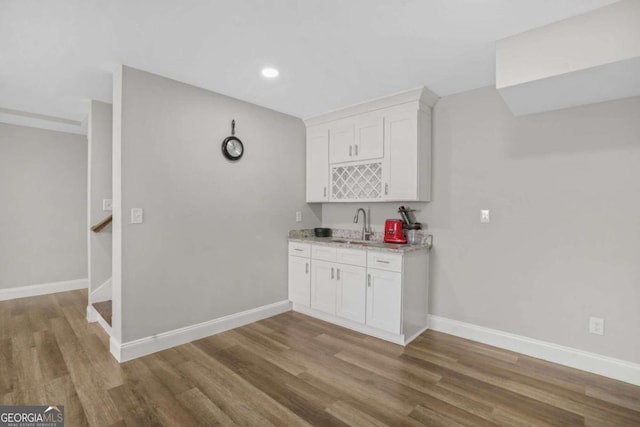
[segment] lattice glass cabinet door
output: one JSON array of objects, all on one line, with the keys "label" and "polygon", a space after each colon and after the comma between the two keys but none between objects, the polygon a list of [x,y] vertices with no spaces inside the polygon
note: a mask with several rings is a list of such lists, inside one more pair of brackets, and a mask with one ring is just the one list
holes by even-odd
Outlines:
[{"label": "lattice glass cabinet door", "polygon": [[383,194],[382,175],[382,162],[364,164],[341,166],[332,166],[331,171],[331,176],[332,200],[342,201],[359,200],[372,200],[381,199]]}]

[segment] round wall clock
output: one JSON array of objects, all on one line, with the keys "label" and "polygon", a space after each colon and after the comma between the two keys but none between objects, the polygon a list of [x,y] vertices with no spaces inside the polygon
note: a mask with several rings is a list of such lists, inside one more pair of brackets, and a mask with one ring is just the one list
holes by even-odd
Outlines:
[{"label": "round wall clock", "polygon": [[232,136],[225,138],[222,144],[222,153],[228,160],[235,161],[239,160],[243,156],[244,152],[244,148],[243,144],[241,140],[235,136],[235,119],[232,122]]},{"label": "round wall clock", "polygon": [[242,156],[244,152],[244,147],[242,143],[238,138],[234,136],[230,136],[225,139],[222,144],[222,151],[225,157],[231,161],[235,161],[239,160]]}]

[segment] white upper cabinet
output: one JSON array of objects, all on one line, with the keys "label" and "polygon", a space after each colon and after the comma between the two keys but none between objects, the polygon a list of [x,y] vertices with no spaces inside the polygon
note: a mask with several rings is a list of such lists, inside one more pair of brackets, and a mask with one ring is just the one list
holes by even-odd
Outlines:
[{"label": "white upper cabinet", "polygon": [[329,128],[329,141],[330,153],[329,160],[330,164],[359,161],[379,158],[383,158],[383,139],[384,135],[383,128],[383,119],[381,115],[377,114],[363,114],[348,119],[340,120],[330,123]]},{"label": "white upper cabinet", "polygon": [[336,163],[347,162],[353,160],[353,149],[355,142],[355,128],[353,123],[350,119],[346,121],[339,121],[335,123],[331,123],[329,127],[329,146],[330,154],[329,159],[330,163]]},{"label": "white upper cabinet", "polygon": [[307,127],[306,162],[306,202],[324,202],[329,201],[329,132],[326,126]]},{"label": "white upper cabinet", "polygon": [[353,155],[353,160],[363,160],[378,159],[383,157],[384,149],[383,136],[384,138],[384,126],[383,117],[378,114],[365,114],[355,117],[355,137]]},{"label": "white upper cabinet", "polygon": [[417,110],[412,107],[402,106],[386,110],[384,118],[385,142],[385,155],[383,165],[384,201],[430,201],[431,149],[431,118],[430,111]]},{"label": "white upper cabinet", "polygon": [[[307,130],[307,202],[341,202],[430,201],[431,173],[431,108],[439,98],[426,88],[423,88],[376,100],[306,120]],[[320,141],[328,145],[328,158],[311,155],[321,145]],[[324,133],[318,134],[319,127],[326,131],[326,143]]]}]

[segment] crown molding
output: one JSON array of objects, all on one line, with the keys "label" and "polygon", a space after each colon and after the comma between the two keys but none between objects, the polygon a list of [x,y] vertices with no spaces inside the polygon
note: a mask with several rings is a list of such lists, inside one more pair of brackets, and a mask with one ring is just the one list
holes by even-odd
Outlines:
[{"label": "crown molding", "polygon": [[417,107],[425,108],[426,107],[431,108],[440,100],[438,96],[427,88],[423,86],[387,96],[377,98],[356,104],[304,119],[303,120],[307,127],[316,125],[360,114],[404,104],[415,103]]},{"label": "crown molding", "polygon": [[0,123],[43,129],[74,134],[83,135],[87,135],[87,125],[86,120],[79,121],[53,116],[28,112],[12,109],[0,107]]}]

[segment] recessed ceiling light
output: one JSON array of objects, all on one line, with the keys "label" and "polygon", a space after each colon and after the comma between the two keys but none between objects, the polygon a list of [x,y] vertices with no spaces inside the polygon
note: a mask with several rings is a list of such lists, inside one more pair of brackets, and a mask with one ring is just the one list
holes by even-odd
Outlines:
[{"label": "recessed ceiling light", "polygon": [[277,69],[269,67],[267,67],[262,69],[261,74],[266,78],[274,78],[278,77],[279,73],[279,71]]}]

